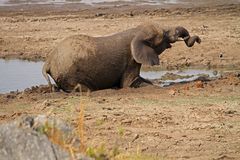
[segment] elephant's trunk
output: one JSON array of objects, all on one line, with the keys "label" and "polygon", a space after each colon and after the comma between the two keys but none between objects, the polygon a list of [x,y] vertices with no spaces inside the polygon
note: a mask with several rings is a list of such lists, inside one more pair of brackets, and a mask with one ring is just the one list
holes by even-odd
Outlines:
[{"label": "elephant's trunk", "polygon": [[185,41],[185,43],[188,47],[192,47],[193,46],[195,42],[200,43],[201,43],[201,39],[197,36],[192,36],[192,37],[190,36],[188,31],[183,27],[176,27],[175,34],[176,34],[175,37],[178,38],[180,37],[181,38]]}]

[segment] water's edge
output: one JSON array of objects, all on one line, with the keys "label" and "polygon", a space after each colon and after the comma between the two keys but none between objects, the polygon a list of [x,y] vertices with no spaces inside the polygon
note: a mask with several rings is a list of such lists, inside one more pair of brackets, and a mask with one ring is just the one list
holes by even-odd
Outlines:
[{"label": "water's edge", "polygon": [[[48,84],[42,74],[42,67],[44,63],[43,61],[38,61],[38,62],[18,60],[17,59],[13,60],[6,60],[0,59],[0,93],[6,93],[12,91],[17,91],[15,90],[21,91],[32,86],[44,85]],[[149,79],[154,82],[155,85],[163,86],[167,86],[175,83],[179,83],[193,81],[199,78],[211,79],[219,77],[223,71],[212,70],[202,69],[195,69],[173,70],[162,70],[150,70],[146,71],[142,70],[140,74],[143,78]]]}]

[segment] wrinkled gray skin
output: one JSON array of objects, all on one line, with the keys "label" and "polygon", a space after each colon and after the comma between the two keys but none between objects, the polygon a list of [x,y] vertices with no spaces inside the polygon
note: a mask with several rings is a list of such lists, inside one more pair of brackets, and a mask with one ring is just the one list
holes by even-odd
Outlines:
[{"label": "wrinkled gray skin", "polygon": [[79,89],[84,90],[90,89],[90,91],[116,87],[120,88],[127,87],[139,87],[152,83],[140,77],[140,69],[142,64],[147,65],[159,65],[159,55],[166,49],[171,48],[171,43],[175,43],[181,39],[188,47],[192,47],[195,42],[200,43],[201,41],[198,36],[193,36],[191,37],[186,29],[182,27],[177,27],[168,29],[164,29],[154,23],[149,25],[141,25],[135,28],[124,31],[110,36],[100,37],[92,37],[84,35],[76,35],[67,38],[61,42],[47,59],[43,68],[43,75],[47,80],[49,85],[54,89],[49,79],[48,74],[54,79],[58,88],[68,92]]}]

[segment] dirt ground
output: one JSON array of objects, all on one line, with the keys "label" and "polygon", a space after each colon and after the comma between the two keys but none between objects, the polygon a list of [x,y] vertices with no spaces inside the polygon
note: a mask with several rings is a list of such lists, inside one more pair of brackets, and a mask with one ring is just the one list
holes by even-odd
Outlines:
[{"label": "dirt ground", "polygon": [[[208,81],[199,81],[182,84],[178,84],[163,88],[155,86],[133,89],[129,88],[117,90],[111,89],[93,92],[88,96],[77,93],[65,93],[61,92],[51,93],[46,86],[39,86],[20,92],[13,92],[5,94],[0,94],[0,124],[24,115],[35,114],[46,114],[64,119],[75,127],[82,106],[84,106],[84,139],[86,146],[96,147],[102,145],[109,149],[118,148],[123,152],[148,154],[154,156],[158,159],[212,159],[216,160],[229,159],[240,159],[240,74],[236,72],[224,75],[216,80]],[[8,8],[0,8],[0,58],[19,58],[33,60],[41,60],[45,58],[59,41],[68,36],[76,34],[85,34],[95,36],[107,35],[133,27],[143,23],[153,22],[169,26],[181,25],[187,28],[191,34],[199,35],[202,39],[202,43],[189,49],[181,43],[174,44],[172,48],[161,55],[161,68],[201,67],[215,67],[240,69],[240,3],[237,4],[216,4],[184,7],[182,6],[161,8],[157,6],[145,6],[99,7],[91,8],[87,7],[67,6],[60,8],[47,7],[31,8],[24,7]]]}]

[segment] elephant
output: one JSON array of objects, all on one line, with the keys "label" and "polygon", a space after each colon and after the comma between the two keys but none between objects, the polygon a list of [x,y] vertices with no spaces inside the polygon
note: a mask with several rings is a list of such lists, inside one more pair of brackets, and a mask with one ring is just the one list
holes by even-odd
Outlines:
[{"label": "elephant", "polygon": [[180,41],[184,41],[187,47],[192,47],[195,42],[201,43],[199,36],[190,36],[189,32],[182,26],[164,28],[157,24],[143,24],[136,27],[112,35],[99,37],[93,37],[85,35],[74,35],[66,38],[61,42],[57,46],[47,58],[43,67],[42,72],[47,81],[49,86],[54,90],[55,87],[51,83],[49,76],[55,81],[56,87],[66,92],[76,91],[80,89],[84,91],[88,90],[92,91],[110,88],[139,87],[152,84],[151,82],[145,79],[140,76],[140,70],[142,65],[159,65],[159,55],[166,49],[171,48],[171,44]]}]

